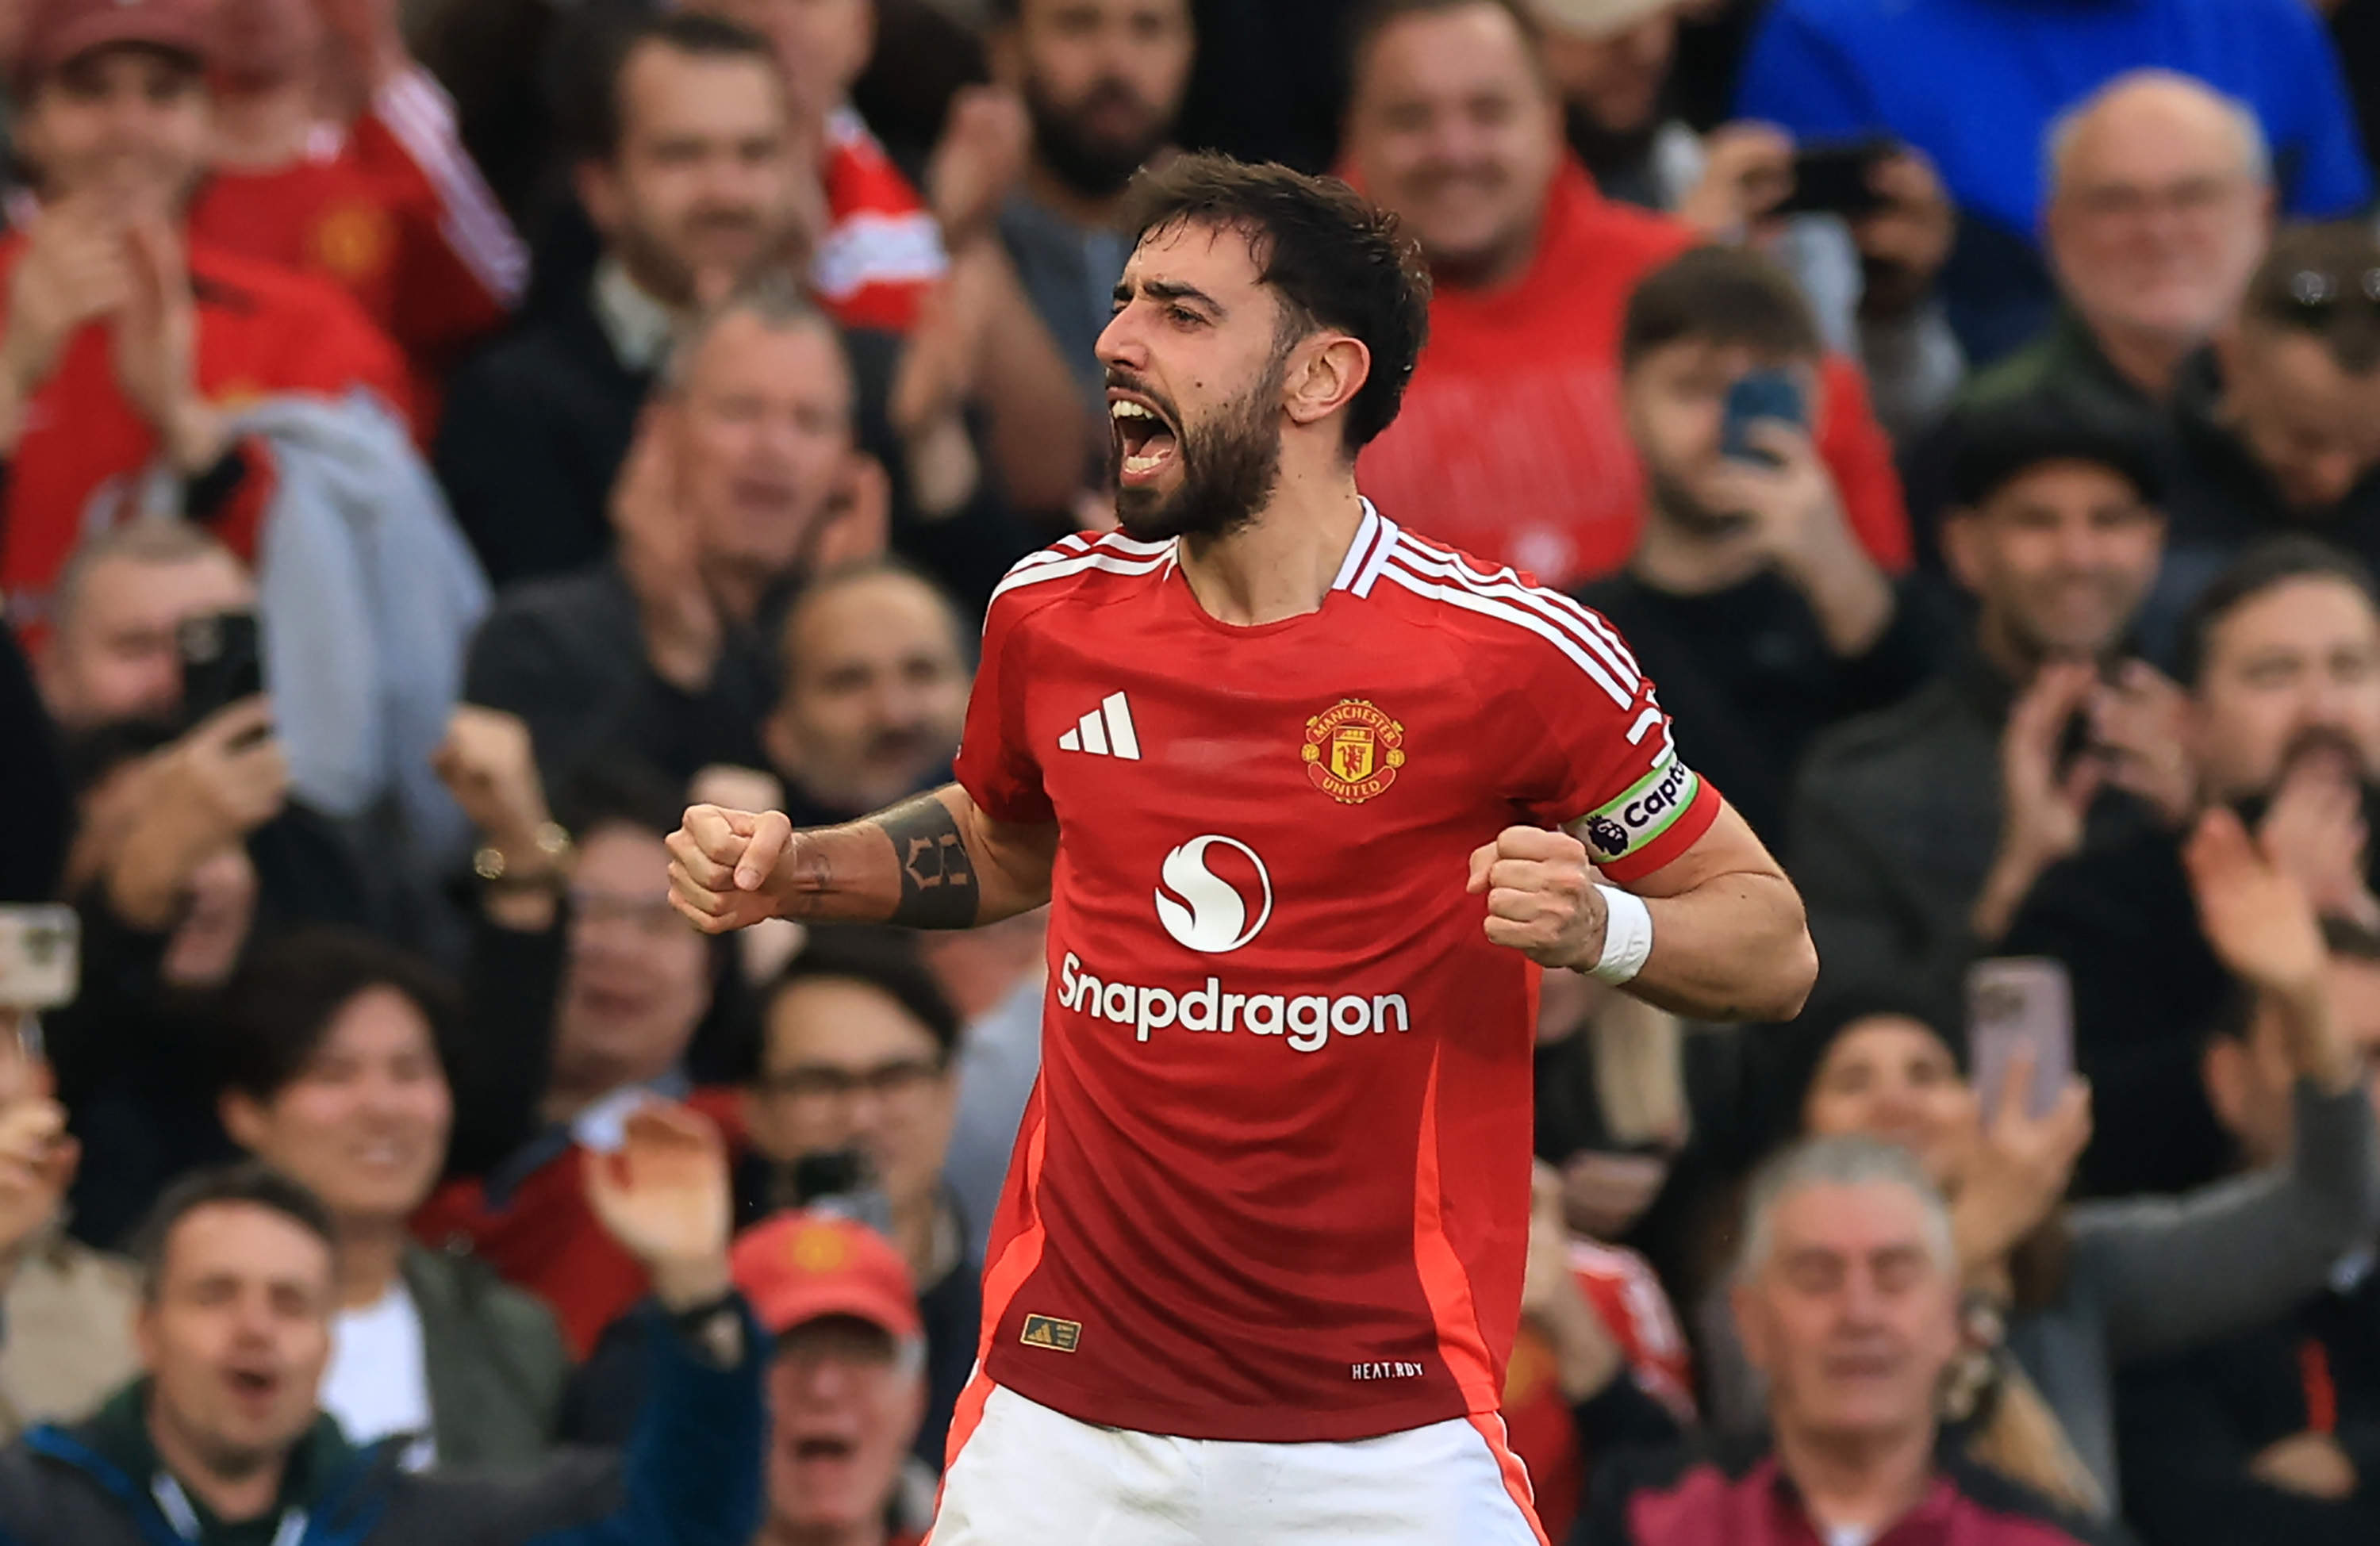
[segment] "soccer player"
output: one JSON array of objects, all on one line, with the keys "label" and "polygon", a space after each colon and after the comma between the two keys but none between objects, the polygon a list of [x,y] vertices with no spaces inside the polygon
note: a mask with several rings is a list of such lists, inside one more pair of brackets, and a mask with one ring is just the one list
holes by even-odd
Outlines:
[{"label": "soccer player", "polygon": [[992,601],[955,784],[856,824],[796,833],[783,815],[694,807],[672,839],[674,900],[710,932],[780,915],[965,928],[1051,901],[1043,1074],[1023,1125],[987,1268],[980,1366],[956,1417],[934,1546],[1362,1541],[1514,1546],[1541,1539],[1496,1411],[1517,1317],[1529,1218],[1533,1013],[1538,969],[1581,970],[1698,1018],[1783,1018],[1795,1012],[1816,971],[1798,896],[1745,824],[1673,754],[1667,719],[1621,639],[1574,603],[1402,530],[1356,493],[1354,455],[1392,418],[1426,331],[1427,279],[1392,223],[1339,184],[1191,155],[1141,183],[1135,248],[1104,338],[1122,532],[1067,540],[1017,565]]}]

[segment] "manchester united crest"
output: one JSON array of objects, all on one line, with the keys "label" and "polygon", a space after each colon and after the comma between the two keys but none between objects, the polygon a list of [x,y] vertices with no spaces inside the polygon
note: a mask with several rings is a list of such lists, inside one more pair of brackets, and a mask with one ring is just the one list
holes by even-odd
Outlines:
[{"label": "manchester united crest", "polygon": [[1345,699],[1308,720],[1301,754],[1309,780],[1319,790],[1343,804],[1360,804],[1390,789],[1406,760],[1403,726],[1367,700]]}]

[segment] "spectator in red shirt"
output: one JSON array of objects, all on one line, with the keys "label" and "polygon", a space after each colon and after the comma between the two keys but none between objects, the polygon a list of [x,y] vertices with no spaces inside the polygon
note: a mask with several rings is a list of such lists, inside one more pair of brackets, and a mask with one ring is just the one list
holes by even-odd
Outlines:
[{"label": "spectator in red shirt", "polygon": [[[405,352],[418,388],[431,394],[464,349],[494,331],[519,301],[528,279],[528,252],[458,139],[452,101],[409,54],[398,31],[395,0],[217,0],[212,63],[215,95],[212,176],[190,210],[193,234],[238,254],[317,274],[348,291]],[[323,115],[334,64],[346,64],[367,100],[352,119]]]},{"label": "spectator in red shirt", "polygon": [[1623,1456],[1598,1478],[1578,1546],[1814,1546],[1817,1541],[1896,1546],[1956,1540],[1969,1546],[2067,1546],[2105,1539],[2095,1527],[2058,1515],[2046,1501],[1965,1461],[1941,1441],[1935,1401],[1960,1347],[1959,1268],[1949,1210],[1918,1162],[1904,1150],[1867,1138],[1832,1138],[1789,1149],[1755,1181],[1734,1295],[1735,1318],[1749,1356],[1768,1380],[1770,1438],[1737,1453]]},{"label": "spectator in red shirt", "polygon": [[7,318],[0,329],[0,455],[8,461],[6,497],[0,500],[0,592],[19,632],[39,632],[49,589],[81,536],[130,515],[143,503],[142,476],[157,465],[177,482],[181,513],[210,526],[243,558],[253,558],[258,525],[273,487],[273,453],[261,439],[235,434],[230,411],[268,393],[341,394],[364,386],[399,408],[410,401],[402,360],[347,296],[319,282],[223,251],[187,232],[186,204],[203,172],[212,112],[200,66],[212,43],[205,0],[37,0],[28,16],[16,81],[18,146],[42,205],[30,232],[0,242]]},{"label": "spectator in red shirt", "polygon": [[820,1212],[781,1213],[741,1235],[732,1252],[733,1274],[762,1328],[777,1339],[768,1383],[771,1437],[766,1464],[767,1517],[754,1546],[917,1546],[919,1535],[887,1523],[899,1509],[905,1455],[925,1407],[924,1334],[910,1274],[899,1253],[866,1226]]},{"label": "spectator in red shirt", "polygon": [[[1437,284],[1427,344],[1396,424],[1364,452],[1358,476],[1387,513],[1427,535],[1566,587],[1610,574],[1626,562],[1642,526],[1642,475],[1620,408],[1617,355],[1623,304],[1639,278],[1703,239],[1682,221],[1607,202],[1564,144],[1561,107],[1536,54],[1529,28],[1508,0],[1387,0],[1374,10],[1354,54],[1346,150],[1352,173],[1376,199],[1398,212],[1430,260]],[[1852,530],[1888,572],[1907,568],[1911,550],[1900,484],[1856,368],[1830,355],[1821,366],[1820,453],[1839,486]]]}]

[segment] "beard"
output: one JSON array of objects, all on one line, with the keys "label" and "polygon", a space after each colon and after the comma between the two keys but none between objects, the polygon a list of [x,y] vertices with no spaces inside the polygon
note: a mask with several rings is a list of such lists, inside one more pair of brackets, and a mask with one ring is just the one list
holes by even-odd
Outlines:
[{"label": "beard", "polygon": [[[1172,127],[1121,82],[1107,79],[1095,84],[1080,102],[1063,106],[1051,101],[1038,83],[1028,80],[1023,93],[1032,126],[1036,153],[1061,183],[1086,199],[1105,199],[1122,193],[1136,172],[1164,145]],[[1096,134],[1085,127],[1091,112],[1113,103],[1142,111],[1146,128],[1129,140]]]},{"label": "beard", "polygon": [[1123,485],[1119,469],[1115,486],[1116,513],[1121,529],[1135,540],[1156,542],[1183,537],[1221,537],[1250,524],[1269,500],[1279,479],[1281,441],[1278,405],[1286,369],[1286,353],[1278,352],[1260,380],[1246,393],[1222,406],[1196,427],[1184,425],[1174,405],[1111,370],[1108,384],[1149,394],[1175,426],[1182,482],[1172,494]]},{"label": "beard", "polygon": [[1730,536],[1749,525],[1750,518],[1742,513],[1717,509],[1694,493],[1686,479],[1645,459],[1646,489],[1655,511],[1688,533],[1706,539]]},{"label": "beard", "polygon": [[2355,740],[2340,729],[2315,724],[2300,731],[2288,744],[2274,777],[2266,787],[2240,795],[2228,802],[2252,831],[2257,831],[2292,776],[2310,757],[2335,759],[2360,791],[2364,821],[2370,830],[2380,831],[2380,770],[2374,769]]}]

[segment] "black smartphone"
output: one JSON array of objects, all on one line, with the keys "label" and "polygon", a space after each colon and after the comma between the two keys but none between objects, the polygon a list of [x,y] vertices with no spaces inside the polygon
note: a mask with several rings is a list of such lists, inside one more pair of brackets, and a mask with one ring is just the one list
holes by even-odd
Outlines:
[{"label": "black smartphone", "polygon": [[264,692],[259,623],[253,612],[230,611],[187,619],[177,629],[177,646],[181,659],[183,709],[186,721],[193,724],[233,704]]},{"label": "black smartphone", "polygon": [[1725,398],[1721,428],[1720,453],[1730,459],[1774,465],[1776,458],[1755,444],[1751,439],[1752,426],[1762,421],[1776,421],[1800,429],[1807,428],[1807,412],[1800,385],[1788,372],[1773,369],[1755,369],[1733,382]]},{"label": "black smartphone", "polygon": [[1871,175],[1876,167],[1901,151],[1900,142],[1888,137],[1876,136],[1846,140],[1815,141],[1803,144],[1793,157],[1793,191],[1775,209],[1777,213],[1828,213],[1854,219],[1873,212],[1886,202],[1872,187]]}]

